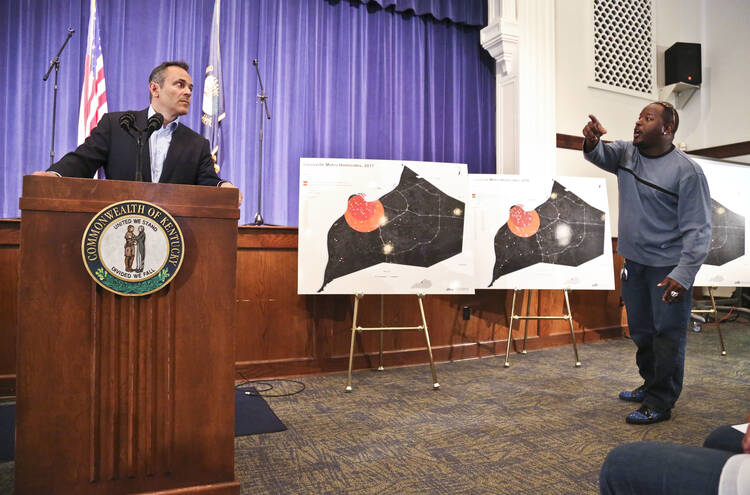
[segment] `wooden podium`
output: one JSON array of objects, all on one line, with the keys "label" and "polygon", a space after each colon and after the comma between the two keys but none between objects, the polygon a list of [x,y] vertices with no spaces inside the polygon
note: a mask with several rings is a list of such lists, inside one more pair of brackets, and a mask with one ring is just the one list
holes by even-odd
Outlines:
[{"label": "wooden podium", "polygon": [[[26,176],[23,183],[20,261],[15,475],[16,493],[110,494],[163,491],[170,493],[233,494],[240,492],[234,473],[234,326],[237,230],[237,190],[210,187]],[[184,235],[184,259],[179,272],[168,286],[150,295],[135,297],[118,296],[100,287],[89,276],[82,261],[81,240],[89,220],[106,206],[126,199],[152,202],[173,215]]]}]

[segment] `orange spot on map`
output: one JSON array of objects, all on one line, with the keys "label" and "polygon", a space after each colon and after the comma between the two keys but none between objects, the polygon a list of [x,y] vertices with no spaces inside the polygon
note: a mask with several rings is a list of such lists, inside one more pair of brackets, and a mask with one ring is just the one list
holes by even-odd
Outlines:
[{"label": "orange spot on map", "polygon": [[384,221],[384,209],[382,203],[378,200],[367,202],[360,193],[349,198],[346,211],[344,216],[347,223],[351,228],[359,232],[370,232],[380,227]]},{"label": "orange spot on map", "polygon": [[538,213],[534,210],[524,211],[522,207],[517,205],[511,208],[509,218],[507,224],[511,232],[516,236],[525,238],[533,236],[538,231],[540,224],[540,219]]}]

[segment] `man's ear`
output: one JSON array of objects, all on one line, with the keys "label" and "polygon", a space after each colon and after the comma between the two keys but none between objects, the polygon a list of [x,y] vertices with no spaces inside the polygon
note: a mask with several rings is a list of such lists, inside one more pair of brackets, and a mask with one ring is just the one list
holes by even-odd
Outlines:
[{"label": "man's ear", "polygon": [[160,88],[160,86],[155,82],[150,80],[149,85],[149,90],[151,94],[152,98],[158,96],[158,92]]},{"label": "man's ear", "polygon": [[663,130],[664,134],[674,134],[674,125],[673,123],[669,123],[663,126]]}]

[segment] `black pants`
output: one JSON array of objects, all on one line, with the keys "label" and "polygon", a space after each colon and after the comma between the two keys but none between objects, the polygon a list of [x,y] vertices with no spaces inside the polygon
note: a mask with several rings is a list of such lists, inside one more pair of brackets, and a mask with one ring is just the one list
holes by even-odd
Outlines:
[{"label": "black pants", "polygon": [[686,291],[679,300],[669,303],[662,301],[665,287],[656,287],[675,267],[650,267],[626,259],[627,278],[622,281],[622,294],[626,307],[630,335],[637,347],[636,360],[639,372],[644,381],[645,389],[644,405],[659,411],[668,411],[673,407],[681,392],[683,383],[686,335],[692,304],[692,288]]}]

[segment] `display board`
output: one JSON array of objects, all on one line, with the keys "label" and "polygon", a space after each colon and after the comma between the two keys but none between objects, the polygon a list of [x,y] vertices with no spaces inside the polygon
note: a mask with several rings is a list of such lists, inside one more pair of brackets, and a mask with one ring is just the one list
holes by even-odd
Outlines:
[{"label": "display board", "polygon": [[589,289],[614,290],[613,265],[605,179],[576,177],[535,178],[512,175],[470,175],[471,207],[475,220],[475,273],[477,288],[510,289]]},{"label": "display board", "polygon": [[468,195],[468,172],[465,164],[377,160],[300,158],[298,294],[453,294],[474,292],[471,217],[467,207]]},{"label": "display board", "polygon": [[747,196],[750,192],[750,166],[742,164],[692,157],[702,167],[710,189],[712,214],[712,237],[708,257],[696,275],[694,286],[750,286],[750,253],[747,232],[750,215],[750,201]]}]

